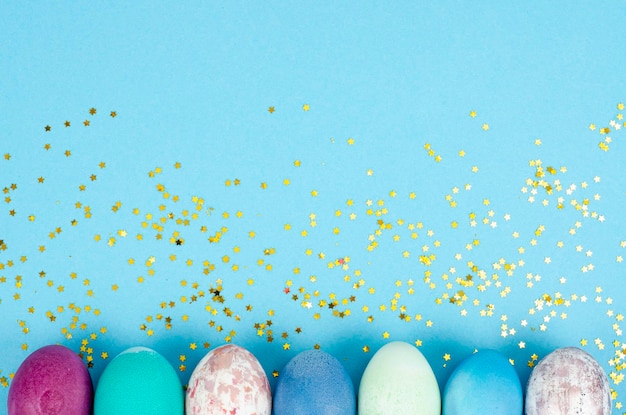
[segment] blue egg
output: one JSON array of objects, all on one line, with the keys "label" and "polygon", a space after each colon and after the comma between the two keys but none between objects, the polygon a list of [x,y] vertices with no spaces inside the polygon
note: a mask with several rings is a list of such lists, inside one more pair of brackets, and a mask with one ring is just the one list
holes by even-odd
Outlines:
[{"label": "blue egg", "polygon": [[342,364],[331,355],[320,350],[309,350],[300,353],[290,360],[280,373],[275,388],[273,403],[273,415],[356,415],[356,398],[354,388],[351,379]]},{"label": "blue egg", "polygon": [[493,350],[482,350],[465,359],[454,371],[448,380],[443,394],[443,410],[442,415],[521,415],[523,410],[523,399],[521,383],[515,370],[505,356]]}]

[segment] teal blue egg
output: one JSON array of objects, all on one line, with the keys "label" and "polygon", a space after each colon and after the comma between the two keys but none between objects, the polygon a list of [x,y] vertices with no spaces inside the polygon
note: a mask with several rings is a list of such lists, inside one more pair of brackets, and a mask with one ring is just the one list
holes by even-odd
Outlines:
[{"label": "teal blue egg", "polygon": [[101,376],[97,386],[94,403],[94,415],[136,415],[140,414],[161,415],[182,415],[184,410],[184,399],[182,386],[175,370],[165,358],[155,351],[144,347],[133,347],[121,353],[108,364]]},{"label": "teal blue egg", "polygon": [[506,357],[494,350],[482,350],[468,357],[457,366],[448,380],[443,395],[443,410],[442,415],[521,415],[523,410],[523,399],[521,383],[515,370]]}]

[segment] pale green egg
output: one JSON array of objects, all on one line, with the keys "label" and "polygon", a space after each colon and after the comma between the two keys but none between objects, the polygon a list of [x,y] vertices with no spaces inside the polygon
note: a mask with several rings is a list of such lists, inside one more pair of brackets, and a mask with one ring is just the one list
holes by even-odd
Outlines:
[{"label": "pale green egg", "polygon": [[439,415],[441,411],[441,397],[437,381],[432,369],[425,357],[413,346],[404,342],[392,342],[382,347],[372,358],[368,364],[362,376],[359,389],[358,404],[358,415]]},{"label": "pale green egg", "polygon": [[160,415],[182,415],[184,410],[183,390],[177,374],[168,361],[161,355],[155,351],[144,347],[133,347],[121,353],[108,364],[98,382],[94,403],[94,415],[137,415],[141,414]]}]

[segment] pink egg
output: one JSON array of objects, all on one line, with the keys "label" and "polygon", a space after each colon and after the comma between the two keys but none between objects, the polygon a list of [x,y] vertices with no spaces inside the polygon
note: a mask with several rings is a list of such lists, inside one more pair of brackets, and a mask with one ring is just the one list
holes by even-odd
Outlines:
[{"label": "pink egg", "polygon": [[528,382],[526,395],[525,410],[525,415],[559,415],[580,414],[611,415],[611,400],[609,382],[603,369],[592,356],[580,349],[572,347],[566,347],[554,351],[541,360],[534,369]]},{"label": "pink egg", "polygon": [[200,415],[222,415],[226,414],[249,415],[270,415],[271,411],[272,398],[268,380],[262,367],[254,355],[244,348],[231,344],[227,344],[211,351],[198,363],[190,378],[186,396],[186,413]]},{"label": "pink egg", "polygon": [[91,378],[86,367],[80,358],[71,349],[58,345],[50,345],[39,349],[32,353],[19,367],[11,383],[7,401],[8,415],[91,415],[93,404],[93,387]]}]

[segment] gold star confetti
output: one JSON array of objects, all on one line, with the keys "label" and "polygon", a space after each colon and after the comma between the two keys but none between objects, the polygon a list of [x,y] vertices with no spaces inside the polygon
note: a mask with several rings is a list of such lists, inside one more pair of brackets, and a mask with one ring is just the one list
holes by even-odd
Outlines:
[{"label": "gold star confetti", "polygon": [[[66,150],[64,164],[78,166],[63,195],[55,171],[34,164],[35,173],[26,175],[17,192],[8,175],[0,187],[11,215],[7,220],[26,223],[31,247],[20,253],[20,236],[0,228],[0,299],[22,308],[15,330],[26,336],[38,317],[73,345],[90,368],[107,363],[110,351],[102,341],[120,329],[103,327],[97,316],[111,317],[111,308],[93,309],[92,305],[114,303],[125,295],[148,298],[145,315],[129,317],[134,332],[157,339],[174,334],[189,324],[203,325],[219,343],[236,342],[249,334],[260,340],[270,352],[283,350],[282,357],[306,348],[319,348],[324,335],[309,329],[309,324],[328,324],[328,328],[357,327],[373,328],[372,337],[349,346],[367,361],[368,353],[406,330],[423,330],[414,345],[429,351],[431,334],[460,318],[485,324],[483,335],[504,339],[514,346],[508,361],[527,362],[528,368],[538,364],[537,339],[554,334],[553,326],[564,327],[578,315],[602,307],[597,326],[572,332],[573,340],[609,363],[612,386],[616,388],[623,377],[622,311],[617,297],[605,284],[594,283],[601,264],[622,264],[626,242],[606,246],[583,236],[610,217],[602,164],[588,174],[544,157],[541,140],[535,141],[537,154],[512,186],[521,197],[509,198],[489,155],[480,157],[483,143],[463,142],[464,149],[439,147],[442,141],[435,136],[413,147],[436,161],[428,169],[448,166],[451,172],[445,188],[424,186],[418,179],[401,180],[381,164],[376,164],[377,178],[369,179],[373,171],[349,156],[357,150],[354,138],[347,138],[345,147],[324,142],[314,151],[297,147],[273,167],[275,174],[251,175],[233,163],[227,174],[205,178],[214,190],[205,196],[184,185],[187,163],[163,160],[165,167],[147,167],[141,177],[126,178],[147,195],[138,201],[119,186],[108,187],[110,170],[120,174],[121,160],[99,163],[98,178],[92,170],[103,155]],[[103,252],[122,271],[103,280],[100,274],[69,270],[62,274],[52,267],[53,258],[67,268],[81,265],[55,256],[61,247],[75,258],[82,257],[87,246],[95,257]],[[210,344],[197,333],[177,347],[178,371],[185,372]],[[33,158],[59,156],[57,134],[72,134],[72,129],[55,132],[36,144]],[[595,129],[605,146],[619,150],[620,117]],[[52,194],[49,205],[24,204],[26,193],[36,187]],[[381,272],[399,264],[414,265],[411,275]],[[572,283],[584,275],[593,288],[576,292]],[[35,302],[31,292],[46,291],[51,305]],[[32,342],[18,341],[13,350],[19,353],[34,348]],[[342,173],[335,184],[324,175],[335,167]],[[457,352],[440,350],[444,367]],[[510,310],[514,301],[525,308],[521,315]],[[370,144],[368,139],[359,139],[359,147]],[[157,283],[169,289],[153,291]],[[0,380],[8,385],[9,374]],[[35,258],[38,269],[31,270]]]}]

